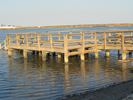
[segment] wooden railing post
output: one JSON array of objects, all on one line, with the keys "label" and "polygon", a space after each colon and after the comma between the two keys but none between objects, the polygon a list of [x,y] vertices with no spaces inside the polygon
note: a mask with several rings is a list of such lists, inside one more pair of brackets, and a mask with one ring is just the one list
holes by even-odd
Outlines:
[{"label": "wooden railing post", "polygon": [[[130,37],[132,37],[132,31],[130,34]],[[132,39],[130,39],[130,40],[132,44]]]},{"label": "wooden railing post", "polygon": [[104,48],[106,51],[106,32],[104,32]]},{"label": "wooden railing post", "polygon": [[132,31],[130,34],[131,38],[132,36]]},{"label": "wooden railing post", "polygon": [[38,49],[40,52],[40,36],[41,35],[37,34],[38,42]]},{"label": "wooden railing post", "polygon": [[[111,37],[111,33],[109,33],[109,37]],[[111,39],[109,39],[109,42],[111,42]]]},{"label": "wooden railing post", "polygon": [[122,60],[126,60],[126,54],[124,46],[124,32],[122,32],[122,47],[121,45],[122,51]]},{"label": "wooden railing post", "polygon": [[97,33],[95,31],[95,58],[98,58],[98,54],[97,43]]},{"label": "wooden railing post", "polygon": [[[70,35],[69,38],[70,39],[72,39],[72,35]],[[72,31],[69,31],[69,34],[73,34],[72,33]]]},{"label": "wooden railing post", "polygon": [[24,35],[22,35],[23,41],[22,39],[22,43],[24,43]]},{"label": "wooden railing post", "polygon": [[[120,31],[118,34],[118,37],[120,37],[121,33]],[[121,41],[121,39],[118,39],[119,44]]]},{"label": "wooden railing post", "polygon": [[48,36],[48,41],[49,39],[49,32],[47,32]]},{"label": "wooden railing post", "polygon": [[9,38],[8,34],[6,34],[7,46],[8,50],[9,48]]},{"label": "wooden railing post", "polygon": [[26,34],[26,37],[27,49],[29,48],[28,38],[28,34]]},{"label": "wooden railing post", "polygon": [[93,38],[93,31],[91,31],[91,38]]},{"label": "wooden railing post", "polygon": [[53,52],[53,43],[52,40],[53,42],[52,38],[52,34],[50,34],[50,40],[51,52]]},{"label": "wooden railing post", "polygon": [[36,40],[36,35],[34,35],[35,43],[37,39]]},{"label": "wooden railing post", "polygon": [[4,42],[5,50],[7,50],[7,42],[5,38]]},{"label": "wooden railing post", "polygon": [[68,63],[68,46],[67,39],[67,35],[64,35],[63,40],[64,38],[64,62],[67,63]]},{"label": "wooden railing post", "polygon": [[[57,33],[60,35],[60,32]],[[60,41],[60,37],[59,35],[59,39]]]},{"label": "wooden railing post", "polygon": [[[82,34],[80,35],[80,39],[82,39]],[[82,32],[81,30],[80,33],[82,33]]]},{"label": "wooden railing post", "polygon": [[9,39],[9,45],[11,41],[10,40],[10,36]]},{"label": "wooden railing post", "polygon": [[82,46],[81,53],[82,51],[81,57],[82,62],[84,59],[84,51],[85,47],[84,40],[84,32],[82,35]]},{"label": "wooden railing post", "polygon": [[2,49],[1,44],[0,42],[0,49]]},{"label": "wooden railing post", "polygon": [[19,46],[18,35],[18,34],[16,34],[16,38],[17,48],[17,50]]}]

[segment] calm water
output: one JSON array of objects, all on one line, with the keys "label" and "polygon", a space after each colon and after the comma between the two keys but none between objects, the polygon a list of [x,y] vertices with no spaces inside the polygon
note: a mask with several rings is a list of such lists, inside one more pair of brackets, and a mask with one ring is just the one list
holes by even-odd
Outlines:
[{"label": "calm water", "polygon": [[[104,87],[117,83],[133,79],[133,72],[132,74],[133,66],[133,62],[131,61],[130,61],[126,63],[118,62],[118,61],[121,57],[122,56],[118,56],[117,50],[111,50],[110,57],[106,59],[105,53],[104,51],[100,52],[99,53],[99,59],[95,59],[94,53],[92,53],[85,55],[86,62],[81,62],[80,60],[80,56],[76,56],[70,57],[69,58],[71,64],[69,65],[64,65],[63,63],[63,59],[58,59],[57,57],[57,53],[55,57],[52,53],[47,57],[47,62],[42,62],[40,57],[36,54],[32,54],[32,52],[28,52],[28,59],[24,59],[22,54],[20,51],[16,50],[15,49],[12,53],[12,57],[8,57],[8,55],[7,51],[0,50],[0,100],[19,99],[40,99],[44,100],[51,99],[51,100],[56,99],[60,97],[63,97],[68,94],[79,93],[80,93],[94,89],[94,90],[98,88]],[[81,30],[85,29],[86,30],[107,30],[112,29],[110,30],[127,29],[133,29],[133,27],[93,27],[91,28],[69,28],[41,29],[37,29],[15,30],[0,30],[0,42],[1,42],[5,39],[6,35],[6,33],[12,33],[33,32],[42,32],[46,31],[65,30],[77,30],[81,29]],[[132,56],[127,53],[127,59],[128,59]]]}]

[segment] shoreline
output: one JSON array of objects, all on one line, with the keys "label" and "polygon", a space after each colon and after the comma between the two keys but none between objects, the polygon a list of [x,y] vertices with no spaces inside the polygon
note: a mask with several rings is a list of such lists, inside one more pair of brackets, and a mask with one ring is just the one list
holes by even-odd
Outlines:
[{"label": "shoreline", "polygon": [[130,81],[123,82],[116,84],[111,85],[111,86],[109,85],[108,87],[97,89],[98,90],[87,91],[83,93],[79,94],[67,95],[62,99],[63,98],[57,98],[60,100],[133,100],[133,80],[128,80]]},{"label": "shoreline", "polygon": [[63,25],[49,26],[37,26],[25,27],[21,27],[7,28],[0,28],[0,30],[11,30],[24,29],[34,29],[47,28],[71,28],[84,27],[111,27],[124,26],[133,26],[133,23],[122,23],[120,24],[95,24],[81,25]]}]

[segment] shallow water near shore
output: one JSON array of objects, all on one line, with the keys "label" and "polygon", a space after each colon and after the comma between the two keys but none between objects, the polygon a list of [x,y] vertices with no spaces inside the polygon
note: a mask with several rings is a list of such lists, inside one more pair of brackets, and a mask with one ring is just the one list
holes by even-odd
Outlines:
[{"label": "shallow water near shore", "polygon": [[[33,54],[32,52],[28,52],[28,59],[24,59],[23,56],[22,52],[18,50],[13,50],[12,55],[12,57],[8,57],[8,52],[3,50],[0,50],[0,98],[1,100],[12,99],[45,99],[55,99],[60,97],[64,97],[65,95],[77,93],[82,93],[86,91],[93,90],[94,90],[111,85],[115,83],[120,83],[124,81],[132,80],[133,78],[133,62],[131,59],[130,61],[125,63],[117,61],[119,60],[117,59],[121,59],[121,55],[118,55],[118,51],[116,50],[110,50],[110,56],[111,57],[107,58],[104,51],[99,52],[99,59],[95,59],[95,57],[94,53],[86,54],[85,57],[86,61],[81,63],[80,56],[75,56],[69,57],[69,62],[71,63],[67,65],[63,64],[63,56],[62,59],[58,59],[57,54],[53,55],[54,54],[47,55],[47,61],[43,62],[37,53]],[[42,29],[38,29],[16,30],[1,30],[0,33],[0,42],[1,42],[5,39],[6,35],[6,33],[39,32],[51,31],[64,30],[106,30],[111,29],[109,30],[128,29],[133,29],[133,27],[94,27],[92,28],[70,28]],[[127,59],[128,59],[133,56],[132,55],[127,53]]]}]

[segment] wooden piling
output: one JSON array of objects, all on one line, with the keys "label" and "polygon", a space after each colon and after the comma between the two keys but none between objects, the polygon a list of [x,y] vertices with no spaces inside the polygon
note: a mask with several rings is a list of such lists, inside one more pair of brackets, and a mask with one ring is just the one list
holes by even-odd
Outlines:
[{"label": "wooden piling", "polygon": [[58,58],[61,58],[61,53],[58,53]]},{"label": "wooden piling", "polygon": [[8,56],[11,56],[12,50],[10,49],[8,49]]},{"label": "wooden piling", "polygon": [[27,50],[25,49],[24,48],[23,53],[24,58],[27,58]]},{"label": "wooden piling", "polygon": [[42,51],[38,51],[38,55],[41,56],[42,56]]},{"label": "wooden piling", "polygon": [[84,59],[84,51],[85,47],[84,40],[84,32],[82,35],[82,47],[81,52],[82,52],[80,57],[81,57],[82,62]]},{"label": "wooden piling", "polygon": [[121,55],[121,50],[118,50],[118,55]]},{"label": "wooden piling", "polygon": [[109,50],[106,50],[106,57],[109,57],[110,55],[110,54]]},{"label": "wooden piling", "polygon": [[97,43],[97,33],[95,31],[95,58],[98,58],[98,54]]},{"label": "wooden piling", "polygon": [[46,61],[46,52],[44,51],[42,51],[42,61]]},{"label": "wooden piling", "polygon": [[93,31],[91,31],[91,38],[93,38]]},{"label": "wooden piling", "polygon": [[64,62],[67,63],[68,63],[68,46],[67,39],[67,35],[64,35],[63,39],[64,37]]},{"label": "wooden piling", "polygon": [[122,50],[122,60],[126,60],[126,52],[124,46],[124,32],[122,32],[122,48],[121,46]]}]

